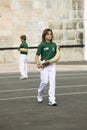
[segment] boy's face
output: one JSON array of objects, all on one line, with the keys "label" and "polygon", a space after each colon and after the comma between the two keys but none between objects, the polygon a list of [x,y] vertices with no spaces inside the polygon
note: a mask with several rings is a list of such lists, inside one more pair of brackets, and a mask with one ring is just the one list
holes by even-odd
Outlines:
[{"label": "boy's face", "polygon": [[20,38],[21,42],[25,41],[22,39],[21,39]]},{"label": "boy's face", "polygon": [[48,31],[47,35],[45,37],[46,42],[47,41],[51,41],[53,36],[52,35],[51,31]]}]

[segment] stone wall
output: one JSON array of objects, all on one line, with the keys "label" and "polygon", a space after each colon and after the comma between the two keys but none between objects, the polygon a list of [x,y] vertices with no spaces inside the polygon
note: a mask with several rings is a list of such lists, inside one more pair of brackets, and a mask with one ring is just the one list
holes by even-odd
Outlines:
[{"label": "stone wall", "polygon": [[[29,46],[38,46],[41,40],[41,35],[43,30],[48,27],[52,29],[54,33],[54,40],[57,44],[62,45],[83,44],[84,42],[84,25],[83,21],[84,7],[84,0],[43,0],[0,0],[0,47],[18,47],[20,43],[20,35],[25,34],[27,37],[27,41],[29,44]],[[61,56],[60,61],[75,61],[84,60],[83,48],[64,48],[62,49],[61,50]],[[0,62],[15,62],[18,60],[19,56],[19,52],[16,50],[7,50],[3,51],[0,51]],[[28,58],[29,63],[33,60],[34,63],[36,49],[31,50],[30,48]]]}]

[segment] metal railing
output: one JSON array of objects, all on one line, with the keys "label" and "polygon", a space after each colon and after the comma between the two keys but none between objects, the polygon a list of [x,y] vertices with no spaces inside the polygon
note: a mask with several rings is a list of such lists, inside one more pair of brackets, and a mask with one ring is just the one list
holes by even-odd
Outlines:
[{"label": "metal railing", "polygon": [[[60,48],[82,48],[86,45],[82,44],[79,44],[75,45],[60,45]],[[4,47],[0,48],[0,50],[15,50],[19,48],[17,47]],[[32,46],[34,47],[28,47],[28,49],[37,49],[39,47],[36,46]]]}]

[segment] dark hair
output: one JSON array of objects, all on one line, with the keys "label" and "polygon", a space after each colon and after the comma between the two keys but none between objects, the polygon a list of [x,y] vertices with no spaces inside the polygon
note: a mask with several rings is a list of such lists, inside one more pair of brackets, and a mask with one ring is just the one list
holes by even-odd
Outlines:
[{"label": "dark hair", "polygon": [[52,37],[51,42],[53,38],[53,33],[51,29],[48,28],[44,30],[42,34],[42,41],[45,41],[45,37],[48,33],[50,31],[52,35]]},{"label": "dark hair", "polygon": [[26,35],[21,35],[20,38],[21,39],[24,41],[26,41]]}]

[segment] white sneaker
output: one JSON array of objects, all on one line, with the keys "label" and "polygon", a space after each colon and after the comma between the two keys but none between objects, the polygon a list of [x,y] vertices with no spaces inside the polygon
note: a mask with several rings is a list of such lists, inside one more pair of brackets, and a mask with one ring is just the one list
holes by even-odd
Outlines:
[{"label": "white sneaker", "polygon": [[24,77],[21,76],[21,77],[18,78],[21,79],[21,80],[26,78]]},{"label": "white sneaker", "polygon": [[42,103],[43,99],[42,96],[37,96],[38,103]]},{"label": "white sneaker", "polygon": [[49,105],[52,106],[57,106],[57,103],[55,102],[49,102]]}]

